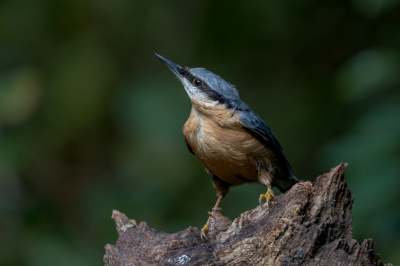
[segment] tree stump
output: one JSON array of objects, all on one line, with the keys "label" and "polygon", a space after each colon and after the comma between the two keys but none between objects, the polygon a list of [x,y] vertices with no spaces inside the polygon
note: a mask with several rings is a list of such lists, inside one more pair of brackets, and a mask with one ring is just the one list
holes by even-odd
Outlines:
[{"label": "tree stump", "polygon": [[374,251],[372,239],[365,239],[361,245],[352,237],[352,218],[351,209],[354,199],[344,180],[344,174],[347,164],[342,163],[331,171],[318,177],[315,182],[301,182],[293,186],[291,190],[275,198],[269,208],[265,204],[243,213],[232,222],[226,217],[221,208],[215,208],[210,223],[208,234],[209,242],[203,242],[200,237],[200,230],[195,227],[190,227],[181,232],[170,234],[153,229],[145,222],[141,222],[138,226],[134,220],[129,220],[124,214],[114,210],[112,216],[115,221],[119,237],[115,245],[106,244],[104,260],[106,266],[132,265],[310,265],[384,265],[379,255]]}]

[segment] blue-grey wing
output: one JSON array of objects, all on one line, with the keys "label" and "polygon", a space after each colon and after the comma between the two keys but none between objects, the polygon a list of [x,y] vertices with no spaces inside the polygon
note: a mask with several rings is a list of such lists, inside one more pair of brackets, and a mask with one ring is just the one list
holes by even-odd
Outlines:
[{"label": "blue-grey wing", "polygon": [[276,156],[285,156],[282,148],[279,143],[273,135],[270,129],[263,121],[248,105],[242,102],[236,108],[240,113],[238,117],[243,126],[254,136],[258,139],[265,145],[269,148],[273,150]]},{"label": "blue-grey wing", "polygon": [[261,141],[265,145],[274,151],[276,155],[280,155],[284,156],[284,152],[281,146],[272,133],[270,129],[261,119],[258,115],[252,111],[243,113],[239,116],[239,120],[251,134]]},{"label": "blue-grey wing", "polygon": [[294,184],[299,181],[293,176],[291,167],[285,156],[284,152],[281,146],[272,133],[270,129],[256,113],[249,107],[245,103],[241,102],[237,107],[239,120],[245,129],[267,147],[273,151],[274,155],[273,161],[275,170],[273,183],[282,191],[288,190]]}]

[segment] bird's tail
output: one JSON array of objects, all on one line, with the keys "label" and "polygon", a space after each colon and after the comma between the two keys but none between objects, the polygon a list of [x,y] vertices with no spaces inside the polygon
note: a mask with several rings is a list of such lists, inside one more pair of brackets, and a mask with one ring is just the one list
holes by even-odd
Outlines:
[{"label": "bird's tail", "polygon": [[299,182],[299,180],[293,175],[291,167],[288,161],[285,159],[286,162],[282,166],[281,164],[280,170],[278,175],[273,179],[272,184],[276,187],[283,193],[291,189],[292,186]]},{"label": "bird's tail", "polygon": [[274,180],[275,186],[283,193],[291,189],[292,186],[299,182],[299,181],[296,177],[292,175],[287,178],[287,180]]}]

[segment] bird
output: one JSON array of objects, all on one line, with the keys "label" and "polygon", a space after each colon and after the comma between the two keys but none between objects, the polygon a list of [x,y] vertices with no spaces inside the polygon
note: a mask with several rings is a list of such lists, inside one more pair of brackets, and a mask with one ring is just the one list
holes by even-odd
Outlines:
[{"label": "bird", "polygon": [[[275,197],[272,187],[278,188],[282,193],[287,191],[299,181],[293,174],[292,169],[285,156],[283,149],[272,133],[270,129],[256,113],[244,102],[240,99],[237,88],[219,76],[204,68],[192,68],[178,65],[156,53],[159,60],[173,72],[182,84],[192,103],[190,115],[182,130],[188,150],[198,158],[211,178],[213,185],[216,189],[218,198],[214,208],[219,207],[221,201],[226,195],[230,187],[248,183],[259,183],[267,187],[267,192],[260,195],[259,200],[261,207],[264,198],[268,209],[270,201]],[[201,230],[201,239],[204,241],[208,240],[207,233],[212,212],[208,212],[208,221]]]}]

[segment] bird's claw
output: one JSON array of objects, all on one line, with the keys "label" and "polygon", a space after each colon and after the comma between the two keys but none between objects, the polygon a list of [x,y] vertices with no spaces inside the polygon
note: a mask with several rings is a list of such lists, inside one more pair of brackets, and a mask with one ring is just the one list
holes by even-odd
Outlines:
[{"label": "bird's claw", "polygon": [[206,235],[207,229],[203,229],[205,228],[201,229],[201,238],[203,242],[209,241],[209,240]]},{"label": "bird's claw", "polygon": [[274,193],[271,188],[268,187],[268,189],[266,193],[265,194],[261,194],[259,200],[261,206],[263,207],[262,202],[263,199],[266,199],[267,207],[268,209],[269,207],[269,202],[275,197]]},{"label": "bird's claw", "polygon": [[209,217],[207,222],[201,230],[201,238],[203,242],[209,241],[209,239],[207,237],[207,233],[209,225],[210,220],[211,216],[212,218],[213,216],[211,212],[208,212]]}]

